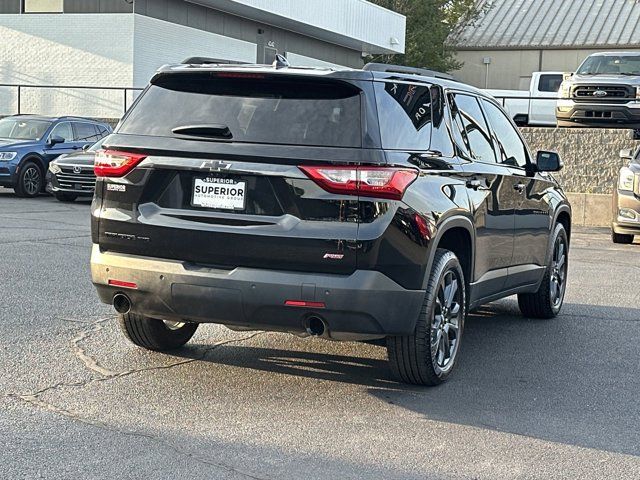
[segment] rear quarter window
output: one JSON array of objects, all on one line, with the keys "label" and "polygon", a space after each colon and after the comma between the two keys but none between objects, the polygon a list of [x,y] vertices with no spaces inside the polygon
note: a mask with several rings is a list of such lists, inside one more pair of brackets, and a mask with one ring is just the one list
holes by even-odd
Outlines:
[{"label": "rear quarter window", "polygon": [[362,147],[362,141],[360,89],[345,82],[291,77],[275,78],[264,75],[254,75],[249,78],[237,74],[233,79],[214,73],[198,74],[176,74],[159,77],[146,91],[120,125],[117,133],[126,134],[177,137],[173,130],[191,126],[213,126],[220,131],[224,131],[228,138],[217,138],[213,133],[211,140],[258,143],[343,147]]},{"label": "rear quarter window", "polygon": [[444,91],[437,85],[425,85],[403,84],[391,82],[383,83],[374,81],[380,128],[382,147],[386,149],[392,149],[416,151],[432,151],[443,157],[454,157],[454,150],[446,119],[446,104]]}]

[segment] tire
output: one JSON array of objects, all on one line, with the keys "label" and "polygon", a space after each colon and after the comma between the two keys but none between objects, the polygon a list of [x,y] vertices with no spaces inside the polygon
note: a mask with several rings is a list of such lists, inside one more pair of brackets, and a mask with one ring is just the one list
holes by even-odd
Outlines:
[{"label": "tire", "polygon": [[41,192],[44,185],[44,178],[39,166],[34,161],[27,161],[22,166],[20,170],[15,188],[15,192],[17,196],[25,198],[32,198],[38,196]]},{"label": "tire", "polygon": [[192,338],[198,326],[196,323],[186,323],[168,322],[132,313],[119,315],[119,325],[122,331],[129,340],[136,345],[149,350],[158,351],[167,351],[174,350],[183,346]]},{"label": "tire", "polygon": [[615,233],[617,232],[612,231],[611,236],[612,242],[616,244],[632,244],[634,239],[634,235],[621,234]]},{"label": "tire", "polygon": [[[410,335],[387,337],[387,350],[391,371],[394,377],[402,382],[419,385],[436,385],[442,383],[451,373],[457,361],[466,315],[466,292],[464,274],[458,259],[453,252],[438,248],[433,262],[422,307],[417,320],[414,333]],[[454,288],[450,302],[446,297],[451,292],[450,288]],[[443,305],[450,307],[443,310]]]},{"label": "tire", "polygon": [[63,202],[73,202],[77,199],[78,195],[69,193],[57,192],[59,193],[55,193],[55,197],[58,201]]},{"label": "tire", "polygon": [[568,269],[568,256],[569,244],[567,235],[563,225],[557,223],[552,235],[548,253],[548,262],[543,279],[537,291],[533,293],[524,293],[518,294],[518,302],[521,313],[526,317],[545,319],[553,318],[557,316],[562,306],[566,289]]}]

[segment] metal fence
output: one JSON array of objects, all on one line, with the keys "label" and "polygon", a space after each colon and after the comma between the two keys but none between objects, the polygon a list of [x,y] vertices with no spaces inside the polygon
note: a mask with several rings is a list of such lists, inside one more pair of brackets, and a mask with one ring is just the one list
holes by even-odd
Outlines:
[{"label": "metal fence", "polygon": [[31,113],[50,115],[74,115],[105,118],[118,118],[122,116],[143,88],[132,87],[93,86],[15,84],[0,83],[0,115]]}]

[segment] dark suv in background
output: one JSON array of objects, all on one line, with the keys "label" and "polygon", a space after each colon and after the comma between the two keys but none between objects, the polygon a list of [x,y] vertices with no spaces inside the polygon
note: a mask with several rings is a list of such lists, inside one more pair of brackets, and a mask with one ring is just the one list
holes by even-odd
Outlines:
[{"label": "dark suv in background", "polygon": [[45,190],[45,176],[50,162],[62,154],[70,153],[91,145],[111,132],[112,128],[108,124],[78,117],[48,117],[32,115],[19,115],[0,119],[0,186],[13,188],[19,197],[35,197]]},{"label": "dark suv in background", "polygon": [[532,157],[516,126],[494,100],[473,87],[443,78],[433,72],[372,64],[359,71],[295,68],[240,65],[180,65],[161,68],[96,156],[96,192],[92,207],[92,278],[102,301],[115,305],[123,331],[133,343],[151,350],[171,350],[187,343],[201,322],[220,323],[237,330],[272,330],[337,340],[386,341],[392,373],[403,382],[435,385],[449,376],[458,356],[467,312],[487,302],[516,293],[524,315],[548,319],[559,313],[566,288],[571,209],[561,188],[548,172],[562,168],[557,154],[545,151]]}]

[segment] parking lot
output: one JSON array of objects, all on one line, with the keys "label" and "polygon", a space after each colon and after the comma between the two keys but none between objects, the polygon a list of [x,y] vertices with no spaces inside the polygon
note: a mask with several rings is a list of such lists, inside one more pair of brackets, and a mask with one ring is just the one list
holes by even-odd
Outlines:
[{"label": "parking lot", "polygon": [[637,283],[640,276],[640,245],[613,246],[606,229],[576,229],[572,238],[569,287],[562,315],[553,321],[534,321],[520,317],[513,297],[490,305],[469,317],[459,368],[447,383],[437,388],[418,388],[395,383],[390,378],[383,348],[357,343],[332,343],[273,333],[236,333],[215,325],[203,326],[187,346],[169,356],[133,348],[119,332],[112,309],[98,302],[89,277],[89,202],[63,204],[46,195],[32,200],[17,199],[9,190],[0,189],[0,453],[3,478],[248,478],[259,479],[340,478],[640,478],[640,304]]}]

